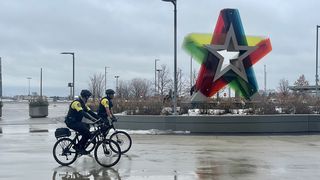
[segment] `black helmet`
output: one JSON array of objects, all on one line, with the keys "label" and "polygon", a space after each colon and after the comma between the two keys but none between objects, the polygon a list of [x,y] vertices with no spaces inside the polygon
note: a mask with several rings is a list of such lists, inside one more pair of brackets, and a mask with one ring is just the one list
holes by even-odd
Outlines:
[{"label": "black helmet", "polygon": [[88,90],[84,89],[86,90],[82,90],[80,94],[82,96],[80,97],[88,98],[93,94]]},{"label": "black helmet", "polygon": [[115,91],[112,89],[107,89],[105,92],[106,95],[110,95],[115,94]]}]

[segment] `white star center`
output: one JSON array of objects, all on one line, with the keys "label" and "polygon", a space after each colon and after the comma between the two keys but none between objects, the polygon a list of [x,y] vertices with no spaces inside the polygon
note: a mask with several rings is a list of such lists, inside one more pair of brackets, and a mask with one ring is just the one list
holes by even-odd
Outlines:
[{"label": "white star center", "polygon": [[226,74],[230,71],[232,71],[237,75],[243,79],[244,81],[248,82],[248,78],[246,72],[243,61],[247,57],[258,47],[254,46],[240,45],[239,46],[233,27],[232,23],[226,35],[224,44],[214,44],[206,45],[206,47],[210,53],[214,56],[219,59],[213,82],[214,81],[215,81]]},{"label": "white star center", "polygon": [[222,69],[226,68],[226,67],[232,63],[230,61],[233,59],[237,59],[239,56],[239,51],[234,51],[223,50],[219,51],[216,51],[223,57],[224,61],[223,59]]}]

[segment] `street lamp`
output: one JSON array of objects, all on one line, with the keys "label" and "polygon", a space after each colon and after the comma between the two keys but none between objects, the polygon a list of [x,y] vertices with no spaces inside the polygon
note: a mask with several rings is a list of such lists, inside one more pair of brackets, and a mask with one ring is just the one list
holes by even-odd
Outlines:
[{"label": "street lamp", "polygon": [[157,66],[157,61],[161,61],[159,59],[155,59],[155,81],[154,79],[155,83],[155,97],[157,93],[157,82],[156,80],[157,76],[156,78]]},{"label": "street lamp", "polygon": [[30,81],[32,78],[31,77],[27,77],[28,81],[28,96],[30,96]]},{"label": "street lamp", "polygon": [[40,96],[42,99],[42,67],[40,70]]},{"label": "street lamp", "polygon": [[157,91],[160,95],[160,73],[162,70],[163,69],[159,69],[155,70],[158,72],[158,91]]},{"label": "street lamp", "polygon": [[193,76],[192,71],[192,62],[193,58],[191,55],[190,62],[190,91],[193,85],[193,83],[192,74]]},{"label": "street lamp", "polygon": [[177,4],[177,0],[163,0],[161,1],[167,2],[171,2],[174,6],[174,91],[173,95],[174,107],[174,113],[176,116],[177,112],[177,7],[176,9]]},{"label": "street lamp", "polygon": [[68,87],[70,88],[70,91],[69,100],[73,99],[72,98],[72,83],[68,83]]},{"label": "street lamp", "polygon": [[121,76],[117,75],[115,76],[116,80],[116,91],[118,91],[118,78]]},{"label": "street lamp", "polygon": [[[0,99],[2,99],[2,60],[0,56]],[[1,116],[0,115],[0,117],[1,117]]]},{"label": "street lamp", "polygon": [[72,90],[72,97],[74,100],[75,92],[75,59],[74,52],[63,52],[60,54],[68,54],[72,55],[73,59],[73,75]]},{"label": "street lamp", "polygon": [[105,66],[105,91],[107,88],[107,68],[111,68],[107,66]]},{"label": "street lamp", "polygon": [[320,27],[318,24],[316,27],[316,89],[315,87],[316,91],[316,98],[318,98],[318,83],[319,79],[318,72],[318,31]]}]

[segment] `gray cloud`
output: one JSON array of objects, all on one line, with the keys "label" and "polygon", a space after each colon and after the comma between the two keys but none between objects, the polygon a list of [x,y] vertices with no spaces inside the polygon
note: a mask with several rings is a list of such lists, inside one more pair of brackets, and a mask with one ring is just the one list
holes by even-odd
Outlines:
[{"label": "gray cloud", "polygon": [[[51,95],[68,95],[67,83],[72,81],[72,57],[67,55],[59,55],[64,51],[72,51],[76,53],[76,92],[87,87],[89,77],[95,73],[104,73],[104,66],[111,66],[108,70],[108,85],[113,88],[115,84],[114,75],[120,75],[120,79],[128,80],[134,77],[140,77],[152,80],[154,75],[154,59],[160,59],[159,64],[168,64],[172,73],[173,65],[173,8],[172,4],[156,0],[138,0],[134,1],[122,0],[71,0],[67,1],[59,0],[52,1],[48,0],[5,0],[0,2],[0,55],[2,59],[4,95],[11,95],[19,93],[26,94],[27,81],[26,77],[32,77],[32,87],[36,92],[39,79],[40,67],[43,67],[44,83],[44,94]],[[263,65],[267,64],[268,72],[268,88],[276,89],[281,78],[287,78],[291,84],[297,79],[300,74],[305,74],[310,83],[314,82],[315,66],[315,26],[320,22],[317,8],[320,4],[317,0],[304,1],[296,0],[274,0],[270,1],[238,0],[221,1],[203,0],[199,1],[191,0],[178,0],[178,45],[181,46],[184,37],[191,32],[197,32],[212,33],[214,29],[220,10],[224,8],[238,8],[240,13],[246,34],[255,35],[270,36],[273,47],[272,52],[255,65],[255,71],[260,87],[263,88]],[[188,76],[190,57],[179,46],[178,53],[178,65]]]}]

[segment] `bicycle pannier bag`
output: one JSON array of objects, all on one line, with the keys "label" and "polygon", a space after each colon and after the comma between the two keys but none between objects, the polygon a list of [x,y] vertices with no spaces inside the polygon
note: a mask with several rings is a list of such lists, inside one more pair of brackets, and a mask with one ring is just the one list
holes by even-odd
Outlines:
[{"label": "bicycle pannier bag", "polygon": [[67,137],[71,136],[71,131],[67,128],[57,128],[55,132],[55,136],[56,138]]}]

